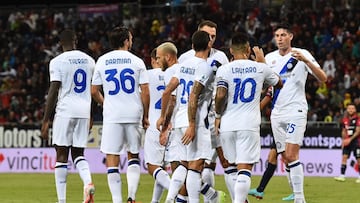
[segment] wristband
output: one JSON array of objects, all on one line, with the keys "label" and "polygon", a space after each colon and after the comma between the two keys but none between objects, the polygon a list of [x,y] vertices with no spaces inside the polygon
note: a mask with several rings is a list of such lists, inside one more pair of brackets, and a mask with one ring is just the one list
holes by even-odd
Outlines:
[{"label": "wristband", "polygon": [[222,115],[216,112],[215,113],[215,117],[216,119],[220,119]]}]

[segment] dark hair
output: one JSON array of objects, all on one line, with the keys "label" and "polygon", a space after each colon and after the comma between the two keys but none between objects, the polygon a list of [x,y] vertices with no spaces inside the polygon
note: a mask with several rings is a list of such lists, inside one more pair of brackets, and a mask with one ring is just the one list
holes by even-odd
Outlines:
[{"label": "dark hair", "polygon": [[203,21],[198,25],[198,29],[199,29],[205,26],[209,26],[210,27],[218,29],[217,28],[217,24],[214,22],[209,20],[205,20]]},{"label": "dark hair", "polygon": [[249,43],[249,38],[248,34],[240,32],[236,33],[235,33],[232,38],[231,41],[231,45],[244,45],[248,43]]},{"label": "dark hair", "polygon": [[156,48],[155,48],[151,51],[150,56],[151,58],[156,59]]},{"label": "dark hair", "polygon": [[278,30],[279,29],[284,29],[288,31],[286,32],[292,33],[292,29],[290,25],[288,23],[284,22],[283,23],[279,23],[279,24],[275,26],[274,31]]},{"label": "dark hair", "polygon": [[72,45],[72,44],[76,39],[76,34],[73,30],[67,29],[66,29],[62,31],[59,37],[60,41],[62,44],[63,45]]},{"label": "dark hair", "polygon": [[130,32],[128,28],[124,27],[116,27],[110,32],[109,37],[109,42],[111,47],[115,49],[122,47],[124,47],[125,43],[124,44],[125,40],[129,39],[130,35]]},{"label": "dark hair", "polygon": [[210,40],[210,37],[208,33],[204,31],[198,30],[192,35],[192,39],[193,49],[196,51],[203,51],[207,49],[208,48],[208,44]]}]

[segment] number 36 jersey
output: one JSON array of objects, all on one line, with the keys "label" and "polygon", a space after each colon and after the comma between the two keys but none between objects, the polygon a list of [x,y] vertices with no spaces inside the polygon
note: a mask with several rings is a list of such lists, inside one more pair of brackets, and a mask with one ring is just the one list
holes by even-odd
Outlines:
[{"label": "number 36 jersey", "polygon": [[61,82],[61,86],[59,90],[58,99],[56,107],[56,115],[61,117],[72,118],[90,118],[91,94],[91,88],[90,90],[91,80],[95,65],[95,60],[85,53],[78,50],[73,50],[71,51],[67,51],[59,55],[51,60],[49,66],[50,78],[50,82],[57,81]]},{"label": "number 36 jersey", "polygon": [[120,50],[115,50],[107,53],[100,57],[96,63],[95,69],[92,82],[92,85],[102,85],[103,87],[104,100],[103,109],[103,122],[112,123],[137,123],[141,120],[143,109],[140,95],[139,86],[141,84],[149,83],[149,80],[144,62],[138,57],[128,51]]},{"label": "number 36 jersey", "polygon": [[277,84],[279,78],[275,72],[270,67],[265,64],[249,60],[236,60],[220,67],[217,72],[216,77],[217,87],[221,87],[226,88],[228,92],[227,99],[227,105],[221,119],[221,131],[233,131],[242,130],[259,131],[260,129],[261,116],[260,111],[260,97],[264,82],[272,86]]}]

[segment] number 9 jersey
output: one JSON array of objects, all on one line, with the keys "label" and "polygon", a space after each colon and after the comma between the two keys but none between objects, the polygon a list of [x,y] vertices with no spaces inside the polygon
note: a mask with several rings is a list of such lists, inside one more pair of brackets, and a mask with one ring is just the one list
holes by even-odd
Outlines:
[{"label": "number 9 jersey", "polygon": [[148,83],[149,79],[144,62],[138,57],[128,51],[120,50],[115,50],[107,53],[100,57],[96,63],[95,69],[92,82],[92,85],[102,85],[103,87],[104,100],[103,109],[103,122],[112,123],[137,123],[141,120],[143,109],[143,107],[140,96],[139,85]]},{"label": "number 9 jersey", "polygon": [[85,53],[78,50],[73,50],[71,51],[67,51],[59,55],[50,61],[49,67],[50,77],[50,82],[57,81],[61,82],[61,87],[59,91],[57,104],[56,109],[56,115],[60,117],[71,118],[90,118],[91,94],[91,90],[90,86],[93,73],[95,65],[94,59]]}]

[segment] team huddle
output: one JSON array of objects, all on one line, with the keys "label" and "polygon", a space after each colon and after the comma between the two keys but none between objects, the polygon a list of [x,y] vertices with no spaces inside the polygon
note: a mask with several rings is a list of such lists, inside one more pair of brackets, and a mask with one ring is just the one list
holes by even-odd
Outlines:
[{"label": "team huddle", "polygon": [[[166,203],[181,202],[198,203],[202,194],[204,202],[214,203],[227,202],[243,203],[248,201],[248,194],[260,197],[257,191],[250,190],[252,166],[260,160],[260,135],[261,109],[271,103],[272,107],[271,122],[275,143],[276,153],[281,155],[287,167],[289,184],[293,191],[293,202],[298,203],[305,203],[303,170],[299,158],[299,152],[306,127],[307,115],[307,103],[305,95],[305,84],[308,73],[312,74],[320,81],[326,81],[326,75],[314,58],[307,50],[291,47],[292,33],[287,25],[280,24],[274,30],[274,37],[278,49],[264,56],[262,49],[256,46],[251,47],[247,34],[235,33],[231,40],[230,49],[231,57],[212,47],[215,41],[217,25],[211,21],[205,20],[199,24],[198,29],[192,36],[192,49],[178,56],[177,47],[171,42],[163,42],[151,52],[153,69],[147,70],[143,60],[130,52],[132,44],[132,33],[126,27],[117,27],[109,33],[109,43],[113,50],[102,55],[96,62],[83,52],[76,50],[76,37],[74,31],[66,30],[61,33],[60,40],[64,52],[50,62],[50,85],[42,128],[42,136],[46,139],[51,113],[55,110],[53,126],[53,142],[57,155],[55,171],[56,189],[59,203],[66,203],[67,160],[70,152],[75,165],[84,184],[84,203],[94,202],[95,187],[92,181],[88,163],[84,157],[84,152],[91,123],[91,100],[96,102],[103,107],[103,126],[100,150],[106,155],[107,179],[113,203],[123,203],[119,169],[120,155],[127,151],[128,165],[126,174],[128,191],[127,203],[135,202],[140,176],[139,152],[141,141],[141,130],[145,129],[144,154],[149,173],[155,179],[151,203],[159,203],[164,190],[167,190]],[[224,178],[230,197],[226,197],[225,192],[216,190],[214,184],[214,171],[218,157],[224,170]],[[169,163],[172,171],[171,178],[163,166]]]}]

